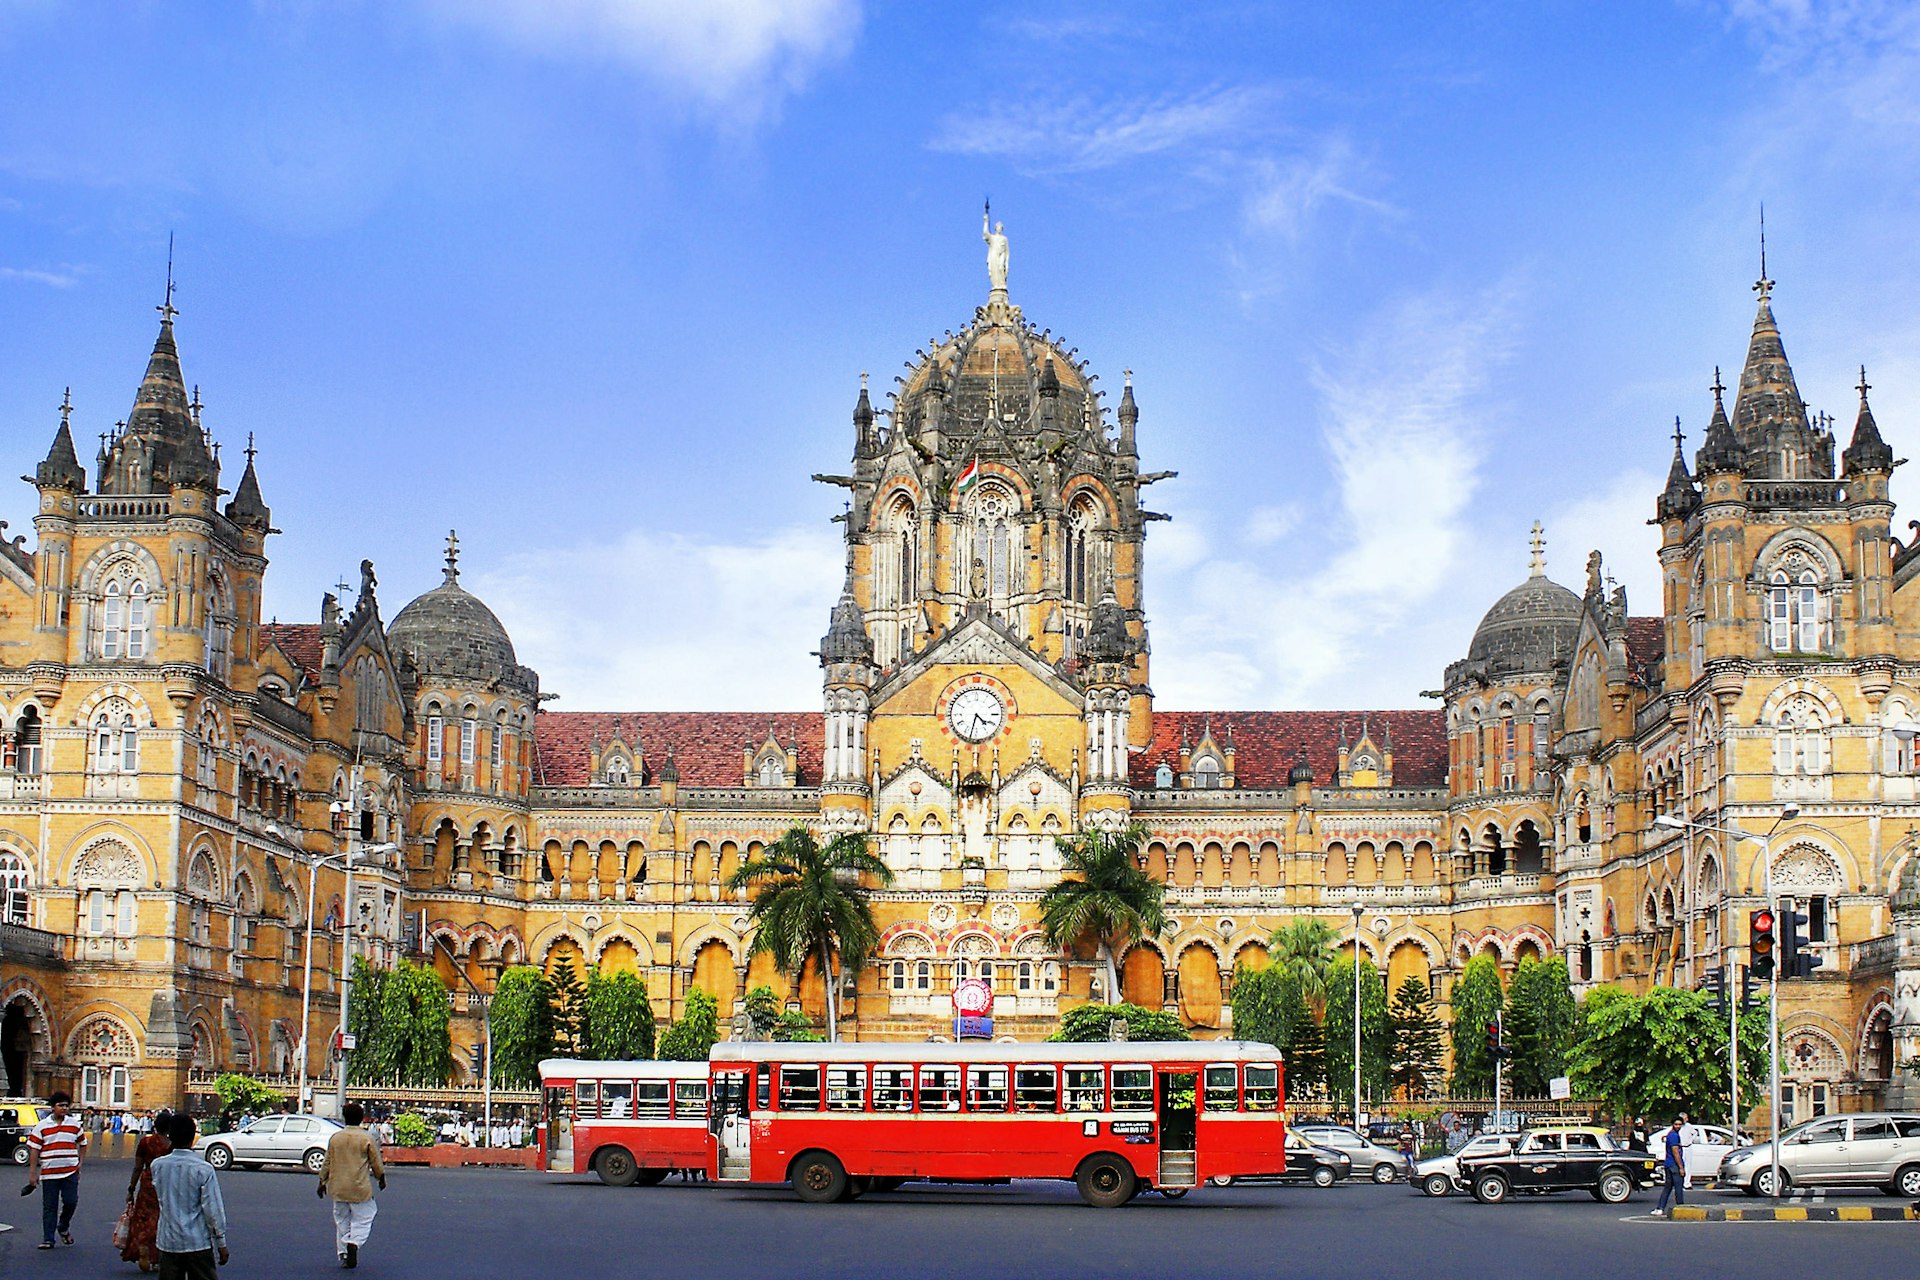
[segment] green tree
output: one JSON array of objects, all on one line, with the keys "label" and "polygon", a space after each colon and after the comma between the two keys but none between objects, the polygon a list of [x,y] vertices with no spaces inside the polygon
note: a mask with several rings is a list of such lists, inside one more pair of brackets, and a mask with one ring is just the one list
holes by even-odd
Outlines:
[{"label": "green tree", "polygon": [[1323,1005],[1327,998],[1327,980],[1335,960],[1336,932],[1323,921],[1313,918],[1297,918],[1276,929],[1271,937],[1272,965],[1298,982],[1302,993],[1311,1005]]},{"label": "green tree", "polygon": [[682,1061],[705,1061],[710,1054],[713,1045],[719,1038],[717,1002],[711,995],[696,989],[688,997],[681,1017],[672,1024],[660,1041],[659,1056],[661,1060]]},{"label": "green tree", "polygon": [[749,1019],[755,1038],[764,1040],[772,1038],[775,1029],[783,1017],[782,1005],[772,988],[763,984],[749,990],[743,1001],[743,1008]]},{"label": "green tree", "polygon": [[821,846],[808,828],[797,824],[766,848],[761,858],[742,863],[726,881],[730,889],[750,888],[754,895],[749,917],[755,929],[750,953],[768,952],[799,989],[809,960],[817,962],[824,989],[828,1040],[837,1039],[837,959],[856,970],[862,966],[878,941],[867,880],[883,887],[893,882],[892,871],[872,850],[867,836],[843,831]]},{"label": "green tree", "polygon": [[1284,1047],[1291,1029],[1287,1021],[1286,991],[1290,982],[1277,966],[1271,965],[1257,969],[1238,969],[1234,978],[1232,1004],[1235,1038]]},{"label": "green tree", "polygon": [[1323,1028],[1299,983],[1283,976],[1281,988],[1282,1013],[1280,1019],[1286,1038],[1279,1043],[1285,1061],[1287,1086],[1290,1091],[1308,1093],[1327,1084],[1326,1043]]},{"label": "green tree", "polygon": [[1479,955],[1470,960],[1451,991],[1451,1036],[1453,1055],[1453,1090],[1459,1096],[1483,1096],[1493,1091],[1496,1064],[1487,1051],[1485,1027],[1501,1012],[1504,998],[1498,963],[1490,955]]},{"label": "green tree", "polygon": [[350,1061],[349,1078],[360,1083],[389,1083],[407,1086],[436,1087],[445,1085],[451,1074],[450,998],[446,985],[434,969],[402,959],[392,970],[379,970],[356,957],[349,1017],[357,1041]]},{"label": "green tree", "polygon": [[586,1050],[585,987],[570,955],[562,954],[548,979],[548,987],[553,1046],[555,1052],[565,1056],[583,1056]]},{"label": "green tree", "polygon": [[804,1014],[796,1010],[788,1010],[781,1013],[772,1027],[771,1038],[779,1042],[824,1042],[825,1037],[816,1031]]},{"label": "green tree", "polygon": [[[1568,1072],[1579,1095],[1606,1101],[1616,1113],[1668,1117],[1682,1109],[1703,1122],[1726,1123],[1729,1106],[1728,1020],[1715,1012],[1703,993],[1657,986],[1638,996],[1610,986],[1593,989],[1579,1007],[1582,1022],[1568,1060]],[[1768,1015],[1763,1006],[1741,1019],[1740,1056],[1743,1081],[1764,1081],[1767,1068]],[[1743,1088],[1746,1112],[1762,1098],[1764,1089]]]},{"label": "green tree", "polygon": [[284,1095],[252,1077],[237,1073],[222,1073],[215,1078],[214,1087],[219,1100],[221,1113],[259,1114],[277,1109],[284,1100]]},{"label": "green tree", "polygon": [[1395,992],[1390,1013],[1393,1045],[1391,1077],[1393,1088],[1410,1101],[1427,1096],[1440,1072],[1443,1043],[1442,1030],[1427,983],[1410,974]]},{"label": "green tree", "polygon": [[549,981],[537,967],[517,964],[504,970],[497,981],[490,1006],[490,1021],[494,1044],[493,1073],[495,1085],[527,1087],[538,1081],[538,1063],[553,1054],[552,995]]},{"label": "green tree", "polygon": [[1139,856],[1149,833],[1144,824],[1135,822],[1117,831],[1094,829],[1055,839],[1063,864],[1063,877],[1043,893],[1040,903],[1041,924],[1048,944],[1065,952],[1091,940],[1104,969],[1107,1000],[1118,1001],[1121,994],[1115,959],[1117,948],[1147,936],[1157,936],[1165,929],[1164,888],[1139,866]]},{"label": "green tree", "polygon": [[1125,1019],[1129,1041],[1186,1041],[1191,1037],[1175,1015],[1126,1003],[1108,1005],[1081,1005],[1062,1014],[1060,1028],[1048,1039],[1055,1042],[1098,1042],[1108,1040],[1111,1022],[1116,1018]]},{"label": "green tree", "polygon": [[[1325,1014],[1322,1022],[1325,1038],[1327,1086],[1332,1096],[1351,1099],[1353,1077],[1355,964],[1349,955],[1337,958],[1326,978]],[[1386,993],[1379,971],[1369,959],[1358,967],[1360,990],[1361,1085],[1366,1096],[1380,1097],[1387,1092],[1394,1043]]]},{"label": "green tree", "polygon": [[589,975],[583,1004],[588,1056],[602,1060],[641,1060],[651,1058],[654,1050],[656,1029],[655,1018],[646,987],[634,972],[622,971],[610,976],[596,972]]},{"label": "green tree", "polygon": [[1504,1028],[1505,1040],[1514,1055],[1508,1069],[1515,1096],[1546,1096],[1551,1080],[1565,1073],[1566,1057],[1573,1043],[1579,1019],[1564,957],[1543,961],[1530,957],[1520,960],[1506,996]]}]

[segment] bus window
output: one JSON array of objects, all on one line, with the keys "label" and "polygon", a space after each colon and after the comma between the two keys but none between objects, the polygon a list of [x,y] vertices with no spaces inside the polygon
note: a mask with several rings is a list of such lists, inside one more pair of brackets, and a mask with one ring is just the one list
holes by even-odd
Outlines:
[{"label": "bus window", "polygon": [[634,1084],[634,1116],[664,1118],[669,1114],[670,1083],[663,1081],[642,1081]]},{"label": "bus window", "polygon": [[576,1096],[576,1114],[581,1117],[591,1118],[599,1116],[599,1085],[597,1081],[580,1081],[575,1084]]},{"label": "bus window", "polygon": [[1105,1108],[1105,1069],[1100,1066],[1083,1067],[1070,1066],[1065,1069],[1065,1110],[1070,1111],[1099,1111]]},{"label": "bus window", "polygon": [[956,1111],[960,1110],[960,1075],[958,1066],[939,1065],[920,1067],[919,1109],[923,1112]]},{"label": "bus window", "polygon": [[1058,1102],[1058,1086],[1057,1069],[1051,1066],[1037,1067],[1018,1067],[1015,1071],[1015,1087],[1016,1109],[1022,1112],[1055,1112]]},{"label": "bus window", "polygon": [[912,1111],[912,1068],[907,1066],[876,1066],[874,1070],[873,1107],[877,1111]]},{"label": "bus window", "polygon": [[771,1108],[771,1066],[766,1063],[758,1063],[755,1069],[755,1098],[754,1109],[763,1111]]},{"label": "bus window", "polygon": [[1276,1065],[1269,1063],[1249,1063],[1244,1067],[1245,1083],[1245,1109],[1249,1111],[1276,1111],[1279,1105],[1278,1070]]},{"label": "bus window", "polygon": [[1205,1067],[1204,1082],[1204,1110],[1209,1111],[1234,1111],[1239,1109],[1238,1082],[1237,1068],[1231,1064],[1212,1064]]},{"label": "bus window", "polygon": [[827,1068],[827,1109],[834,1111],[863,1111],[866,1107],[866,1068],[862,1066],[836,1066]]},{"label": "bus window", "polygon": [[633,1083],[629,1081],[606,1081],[602,1087],[602,1097],[603,1115],[609,1118],[630,1118],[633,1114]]},{"label": "bus window", "polygon": [[999,1112],[1007,1110],[1007,1068],[1003,1066],[973,1066],[968,1068],[968,1106],[970,1110]]},{"label": "bus window", "polygon": [[1117,1111],[1136,1111],[1153,1109],[1153,1073],[1151,1068],[1146,1066],[1115,1066],[1112,1073],[1112,1098],[1111,1109]]},{"label": "bus window", "polygon": [[676,1082],[674,1086],[676,1117],[684,1119],[704,1118],[708,1115],[707,1098],[707,1082],[699,1080]]},{"label": "bus window", "polygon": [[821,1074],[818,1065],[783,1065],[780,1069],[780,1108],[786,1111],[817,1111],[821,1109]]}]

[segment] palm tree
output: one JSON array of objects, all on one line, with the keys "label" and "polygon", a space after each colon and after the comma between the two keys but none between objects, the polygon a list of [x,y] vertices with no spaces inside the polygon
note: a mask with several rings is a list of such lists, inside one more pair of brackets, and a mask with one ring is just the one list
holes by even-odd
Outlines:
[{"label": "palm tree", "polygon": [[728,889],[753,888],[754,896],[749,917],[756,928],[749,955],[766,951],[798,987],[809,959],[817,960],[823,983],[828,1040],[837,1039],[835,957],[858,969],[879,941],[865,876],[883,886],[892,883],[893,873],[871,849],[866,836],[841,832],[822,846],[807,827],[798,824],[765,849],[761,858],[743,863],[727,878]]},{"label": "palm tree", "polygon": [[1120,994],[1114,946],[1161,933],[1165,927],[1164,888],[1139,867],[1139,852],[1150,834],[1144,824],[1134,823],[1117,831],[1088,830],[1077,836],[1057,838],[1066,874],[1043,894],[1039,911],[1047,943],[1064,951],[1088,939],[1094,940],[1106,972],[1108,1003],[1119,1003]]},{"label": "palm tree", "polygon": [[1272,962],[1284,974],[1297,983],[1303,995],[1316,1006],[1324,1004],[1328,976],[1334,961],[1335,932],[1331,926],[1315,918],[1296,918],[1275,930],[1271,938]]}]

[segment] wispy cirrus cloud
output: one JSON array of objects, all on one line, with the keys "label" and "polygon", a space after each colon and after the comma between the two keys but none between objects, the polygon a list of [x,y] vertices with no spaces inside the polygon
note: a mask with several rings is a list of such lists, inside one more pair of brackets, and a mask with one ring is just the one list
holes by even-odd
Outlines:
[{"label": "wispy cirrus cloud", "polygon": [[14,281],[41,285],[61,289],[70,288],[78,284],[85,269],[74,265],[63,265],[56,268],[21,268],[0,266],[0,280]]},{"label": "wispy cirrus cloud", "polygon": [[1128,100],[1083,96],[1060,100],[1005,101],[985,113],[957,113],[944,119],[930,144],[935,151],[1004,160],[1028,175],[1071,174],[1103,170],[1142,159],[1230,147],[1271,126],[1266,121],[1278,98],[1270,89],[1228,87],[1150,99]]},{"label": "wispy cirrus cloud", "polygon": [[447,25],[472,28],[513,46],[548,55],[615,60],[695,104],[721,114],[752,117],[804,86],[817,69],[844,56],[857,38],[863,18],[859,0],[579,0],[420,0],[430,14]]}]

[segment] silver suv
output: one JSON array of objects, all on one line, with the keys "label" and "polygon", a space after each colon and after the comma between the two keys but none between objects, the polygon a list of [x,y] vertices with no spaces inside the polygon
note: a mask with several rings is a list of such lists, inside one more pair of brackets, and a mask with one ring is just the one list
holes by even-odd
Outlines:
[{"label": "silver suv", "polygon": [[[1920,1199],[1920,1115],[1897,1113],[1866,1113],[1823,1117],[1794,1126],[1781,1134],[1778,1153],[1783,1191],[1792,1186],[1878,1186],[1890,1195]],[[1733,1149],[1720,1162],[1719,1177],[1721,1184],[1738,1186],[1752,1196],[1774,1195],[1770,1141]]]},{"label": "silver suv", "polygon": [[1386,1184],[1406,1175],[1407,1168],[1405,1158],[1394,1149],[1371,1142],[1352,1129],[1337,1125],[1304,1124],[1293,1129],[1310,1143],[1335,1150],[1349,1157],[1352,1162],[1354,1176],[1371,1178],[1375,1183]]}]

